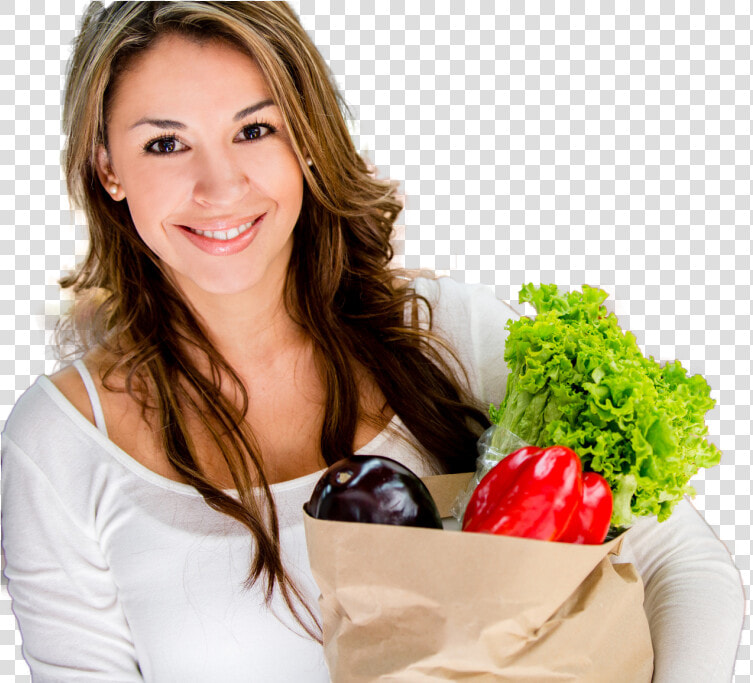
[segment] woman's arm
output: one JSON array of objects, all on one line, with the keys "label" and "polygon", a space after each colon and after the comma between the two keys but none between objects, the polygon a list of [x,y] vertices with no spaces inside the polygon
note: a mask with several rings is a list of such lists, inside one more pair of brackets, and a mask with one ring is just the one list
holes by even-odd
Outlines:
[{"label": "woman's arm", "polygon": [[615,561],[632,561],[643,578],[645,592],[644,607],[648,618],[655,652],[654,683],[728,683],[733,675],[738,645],[743,624],[745,599],[740,575],[724,545],[689,501],[685,500],[678,504],[670,519],[660,523],[654,518],[641,519],[626,535],[623,554]]},{"label": "woman's arm", "polygon": [[[53,485],[35,463],[5,434],[2,446],[2,514],[3,548],[7,562],[5,571],[13,608],[23,640],[23,654],[30,668],[34,683],[55,682],[133,683],[142,681],[130,632],[118,600],[117,590],[96,539],[79,526],[64,507]],[[91,472],[81,471],[80,477],[90,476]]]}]

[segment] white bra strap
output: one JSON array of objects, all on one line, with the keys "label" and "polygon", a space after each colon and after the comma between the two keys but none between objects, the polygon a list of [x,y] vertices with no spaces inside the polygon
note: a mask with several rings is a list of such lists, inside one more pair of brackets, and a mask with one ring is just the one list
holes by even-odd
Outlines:
[{"label": "white bra strap", "polygon": [[88,369],[81,359],[77,359],[73,363],[81,376],[88,393],[94,416],[96,427],[106,436],[108,436],[102,407],[92,378]]}]

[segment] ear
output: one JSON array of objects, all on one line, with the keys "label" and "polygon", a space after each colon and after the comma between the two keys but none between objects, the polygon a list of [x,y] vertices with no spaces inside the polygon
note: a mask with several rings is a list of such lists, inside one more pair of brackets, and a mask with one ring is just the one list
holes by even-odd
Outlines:
[{"label": "ear", "polygon": [[108,194],[116,201],[120,201],[125,198],[125,192],[117,175],[112,168],[108,152],[103,145],[98,145],[96,155],[96,171],[99,179]]},{"label": "ear", "polygon": [[302,147],[301,150],[302,155],[304,162],[305,163],[310,167],[314,164],[309,153],[306,147]]}]

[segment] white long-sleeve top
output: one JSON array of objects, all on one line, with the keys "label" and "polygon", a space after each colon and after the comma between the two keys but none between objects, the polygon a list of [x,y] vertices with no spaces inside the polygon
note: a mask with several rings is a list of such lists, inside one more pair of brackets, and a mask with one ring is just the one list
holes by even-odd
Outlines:
[{"label": "white long-sleeve top", "polygon": [[[8,587],[34,683],[172,681],[204,683],[329,681],[321,647],[301,633],[277,595],[268,609],[260,589],[243,590],[253,548],[249,532],[236,521],[211,509],[193,487],[166,479],[141,465],[107,438],[98,398],[84,365],[77,365],[89,387],[97,427],[84,418],[45,375],[39,378],[18,400],[2,434],[2,525]],[[711,683],[731,680],[744,613],[744,596],[740,576],[727,550],[689,502],[683,501],[667,523],[644,518],[627,533],[619,562],[634,562],[645,583],[645,606],[654,645],[656,683]],[[434,305],[434,329],[455,348],[468,371],[473,394],[488,403],[502,401],[507,371],[502,356],[506,334],[504,322],[519,315],[484,286],[463,286],[449,279],[420,279],[413,284]],[[313,606],[319,593],[310,573],[302,521],[302,505],[309,498],[320,472],[271,486],[279,510],[282,554],[293,577]],[[385,430],[358,452],[394,457],[422,476],[435,473],[397,415]]]}]

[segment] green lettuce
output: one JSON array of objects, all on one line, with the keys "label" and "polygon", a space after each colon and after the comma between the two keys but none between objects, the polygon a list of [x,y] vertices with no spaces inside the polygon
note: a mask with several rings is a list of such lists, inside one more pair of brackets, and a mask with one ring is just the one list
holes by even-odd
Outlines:
[{"label": "green lettuce", "polygon": [[582,292],[560,293],[556,285],[523,285],[519,301],[532,303],[538,315],[509,321],[504,358],[510,370],[504,402],[498,407],[490,406],[490,419],[529,443],[542,447],[557,444],[571,447],[581,458],[584,468],[602,474],[611,486],[614,498],[613,527],[627,526],[638,516],[656,515],[663,522],[685,494],[696,494],[688,482],[701,468],[719,464],[721,452],[706,439],[705,415],[715,404],[707,381],[699,375],[689,376],[678,361],[661,365],[641,352],[632,333],[620,330],[615,314],[608,314],[603,304],[608,295],[600,289],[584,286]]}]

